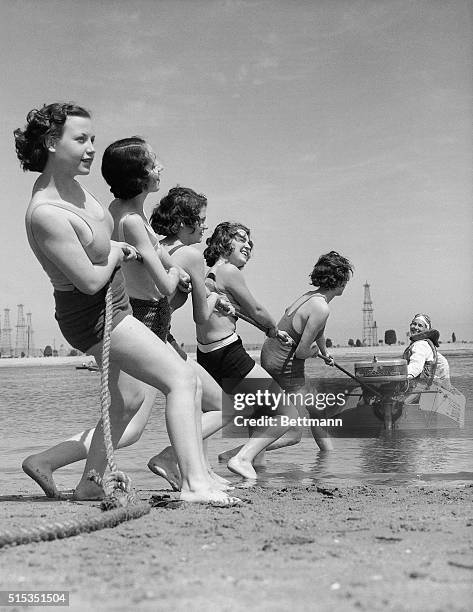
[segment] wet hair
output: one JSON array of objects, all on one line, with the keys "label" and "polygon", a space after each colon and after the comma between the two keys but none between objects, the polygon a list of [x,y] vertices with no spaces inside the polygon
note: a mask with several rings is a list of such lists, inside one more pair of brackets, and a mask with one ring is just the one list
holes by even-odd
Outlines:
[{"label": "wet hair", "polygon": [[331,251],[320,256],[310,275],[311,284],[322,289],[334,289],[342,285],[347,283],[353,273],[353,267],[349,260],[342,256],[337,251]]},{"label": "wet hair", "polygon": [[250,239],[250,232],[249,228],[238,222],[222,222],[216,226],[211,237],[206,240],[207,248],[205,249],[203,254],[208,266],[213,266],[221,256],[227,256],[231,254],[232,250],[231,242],[238,232],[240,230],[244,231],[248,236],[251,250],[253,247],[253,243]]},{"label": "wet hair", "polygon": [[26,119],[27,123],[24,129],[19,128],[14,131],[15,144],[17,156],[24,171],[32,171],[43,172],[48,158],[48,146],[61,138],[67,117],[72,116],[91,118],[90,112],[84,108],[72,102],[56,103],[45,105],[40,109],[34,109],[29,112]]},{"label": "wet hair", "polygon": [[102,159],[101,168],[102,176],[110,187],[110,190],[115,197],[120,199],[127,200],[131,199],[140,194],[146,188],[149,178],[149,165],[152,160],[150,153],[145,140],[138,136],[122,139],[114,142],[108,146],[104,152]]},{"label": "wet hair", "polygon": [[181,225],[192,227],[196,227],[200,222],[200,213],[203,207],[207,206],[207,199],[205,195],[197,193],[189,188],[177,186],[169,190],[168,194],[161,199],[159,205],[155,207],[150,219],[150,223],[154,231],[158,234],[168,236],[175,236],[178,232]]}]

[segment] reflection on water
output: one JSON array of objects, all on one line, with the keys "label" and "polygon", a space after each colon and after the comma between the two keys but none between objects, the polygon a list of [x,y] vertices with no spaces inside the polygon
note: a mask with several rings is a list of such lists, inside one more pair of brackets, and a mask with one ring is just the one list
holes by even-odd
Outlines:
[{"label": "reflection on water", "polygon": [[[268,453],[266,467],[260,469],[260,483],[264,488],[299,482],[306,484],[318,483],[387,484],[438,482],[466,483],[473,480],[473,356],[449,357],[451,370],[456,375],[455,384],[467,399],[466,429],[449,432],[435,431],[395,432],[391,435],[383,434],[376,438],[347,438],[334,440],[335,451],[320,453],[311,437],[304,437],[299,445]],[[99,412],[99,375],[85,371],[76,371],[73,366],[51,367],[0,368],[2,391],[0,399],[0,414],[3,432],[2,459],[0,465],[0,483],[4,492],[14,493],[19,484],[24,488],[31,488],[29,479],[21,473],[21,461],[27,454],[41,450],[83,429],[95,425]],[[147,470],[146,463],[151,456],[168,444],[164,421],[163,397],[159,397],[152,418],[140,441],[132,447],[118,452],[119,466],[131,475],[137,487],[145,489],[165,488],[165,483]],[[240,480],[216,462],[217,454],[241,443],[238,439],[219,436],[214,437],[209,445],[211,459],[219,473],[236,483]],[[57,480],[60,488],[72,488],[82,472],[83,462],[59,470]],[[337,376],[332,369],[311,360],[309,374],[313,376]],[[344,367],[351,369],[352,363],[345,359]]]}]

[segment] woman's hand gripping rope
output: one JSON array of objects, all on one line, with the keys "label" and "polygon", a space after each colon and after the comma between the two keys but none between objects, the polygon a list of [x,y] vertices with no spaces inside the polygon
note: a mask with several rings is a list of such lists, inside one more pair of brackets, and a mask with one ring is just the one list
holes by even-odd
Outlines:
[{"label": "woman's hand gripping rope", "polygon": [[179,277],[178,288],[181,292],[186,293],[188,294],[192,292],[192,285],[190,275],[181,268],[178,268],[179,272]]},{"label": "woman's hand gripping rope", "polygon": [[324,360],[324,361],[328,366],[333,367],[335,366],[335,362],[333,357],[329,354],[323,354],[317,346],[317,349],[315,353],[314,352],[314,357],[318,357]]},{"label": "woman's hand gripping rope", "polygon": [[[252,325],[258,329],[264,332],[268,337],[277,338],[278,341],[285,345],[290,346],[294,344],[294,342],[290,335],[287,332],[280,330],[276,327],[272,328],[268,328],[257,322],[250,317],[237,310],[228,302],[228,303],[233,310],[233,312],[229,313],[228,312],[228,316],[235,316],[248,323]],[[220,311],[224,314],[227,314],[220,309],[220,302],[222,298],[219,298],[215,307],[216,309]]]},{"label": "woman's hand gripping rope", "polygon": [[215,304],[215,310],[226,316],[237,316],[236,311],[234,307],[225,296],[219,296]]},{"label": "woman's hand gripping rope", "polygon": [[112,241],[111,242],[112,247],[118,248],[122,250],[122,254],[121,261],[128,261],[135,260],[143,263],[143,259],[142,257],[135,247],[125,242]]}]

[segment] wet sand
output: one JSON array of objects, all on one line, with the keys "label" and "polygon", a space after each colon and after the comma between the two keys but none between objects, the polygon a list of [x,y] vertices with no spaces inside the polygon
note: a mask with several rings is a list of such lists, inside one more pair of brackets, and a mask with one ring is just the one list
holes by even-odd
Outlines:
[{"label": "wet sand", "polygon": [[[26,590],[70,590],[70,610],[113,611],[145,610],[210,611],[262,611],[313,610],[334,611],[365,610],[402,611],[471,611],[473,599],[473,484],[460,487],[375,486],[327,487],[299,485],[272,489],[253,488],[237,490],[244,502],[240,508],[224,509],[185,504],[153,509],[147,516],[115,527],[66,539],[1,549],[1,589]],[[96,504],[53,501],[37,496],[33,485],[19,497],[0,496],[2,510],[1,529],[100,514]],[[154,491],[141,490],[140,496],[147,500]]]}]

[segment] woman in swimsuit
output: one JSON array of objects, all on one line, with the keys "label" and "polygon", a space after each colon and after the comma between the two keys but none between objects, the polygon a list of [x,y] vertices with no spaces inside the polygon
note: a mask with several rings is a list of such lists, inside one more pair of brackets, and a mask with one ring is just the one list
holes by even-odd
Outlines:
[{"label": "woman in swimsuit", "polygon": [[[75,180],[75,176],[89,174],[95,151],[90,114],[84,108],[71,104],[56,103],[28,113],[26,129],[15,131],[17,153],[24,170],[40,171],[26,215],[26,224],[29,242],[36,256],[50,278],[55,290],[56,317],[63,335],[72,346],[93,356],[101,366],[101,360],[106,290],[111,285],[113,297],[113,318],[110,346],[109,384],[111,399],[110,416],[113,442],[116,446],[131,419],[140,409],[144,400],[143,383],[161,390],[167,397],[166,417],[169,436],[176,453],[182,478],[181,500],[193,502],[233,503],[226,494],[212,487],[202,461],[195,406],[198,391],[196,376],[152,331],[132,316],[120,265],[126,259],[136,259],[136,250],[126,243],[112,240],[113,219],[90,194]],[[98,499],[104,492],[86,477],[91,468],[103,475],[106,467],[106,454],[100,426],[92,437],[83,476],[75,491],[75,499]],[[28,474],[54,494],[55,486],[52,480],[50,466],[42,473],[41,457],[24,467]],[[79,444],[79,453],[83,453],[83,444],[72,439],[49,450],[57,455],[59,465],[64,452],[69,458]],[[149,182],[156,182],[155,164],[150,155]],[[171,288],[177,273],[172,273],[166,280]]]},{"label": "woman in swimsuit", "polygon": [[[226,296],[235,309],[248,317],[267,330],[267,335],[282,343],[292,343],[291,339],[285,331],[280,331],[271,315],[256,299],[248,288],[242,270],[250,258],[253,246],[248,228],[240,223],[226,222],[218,224],[209,240],[203,255],[210,269],[207,275],[206,285],[208,290]],[[244,348],[241,340],[236,333],[236,317],[222,316],[219,312],[213,311],[207,321],[197,324],[197,360],[223,388],[229,394],[244,393],[255,393],[255,389],[263,392],[267,391],[283,397],[281,388],[269,377],[267,372],[251,358]],[[252,464],[255,459],[265,448],[277,448],[277,440],[289,429],[281,424],[280,416],[284,415],[294,419],[298,416],[297,409],[284,401],[278,412],[271,412],[271,406],[260,406],[269,410],[275,421],[271,427],[255,427],[248,442],[237,450],[228,463],[228,469],[248,479],[256,479],[257,475]]]},{"label": "woman in swimsuit", "polygon": [[[161,245],[167,252],[173,265],[178,266],[188,273],[191,281],[193,318],[196,324],[203,324],[209,319],[217,304],[227,315],[235,311],[224,296],[207,290],[205,284],[205,261],[201,253],[193,245],[200,243],[207,227],[206,222],[207,200],[205,196],[185,187],[176,187],[171,189],[154,210],[150,220],[153,230],[164,237],[161,241]],[[202,428],[204,440],[208,439],[209,435],[222,428],[230,419],[228,407],[233,406],[232,400],[222,390],[209,373],[197,362],[188,358],[172,335],[168,333],[168,342],[194,370],[202,384]],[[168,448],[149,460],[148,466],[152,471],[169,479],[168,475],[175,474],[175,457],[172,447]],[[181,291],[179,286],[170,300],[172,311],[184,306],[189,294]],[[205,452],[208,469],[211,469]]]},{"label": "woman in swimsuit", "polygon": [[[334,251],[321,256],[315,265],[310,276],[311,284],[317,288],[303,294],[288,307],[278,324],[279,329],[286,331],[293,340],[292,346],[282,345],[269,338],[264,343],[261,352],[261,364],[281,386],[287,392],[294,393],[301,390],[305,384],[305,360],[320,355],[328,357],[324,332],[330,310],[328,305],[333,298],[341,295],[353,271],[352,266],[348,260]],[[325,430],[315,425],[311,427],[313,437],[321,450],[330,450],[332,446]],[[300,438],[303,432],[300,428],[294,433]]]},{"label": "woman in swimsuit", "polygon": [[[174,296],[173,303],[185,301],[189,290],[190,277],[180,266],[173,264],[166,250],[161,245],[144,212],[144,202],[149,193],[153,193],[159,190],[159,177],[162,167],[150,145],[137,136],[114,142],[105,150],[102,161],[102,174],[116,198],[109,207],[114,221],[114,231],[112,235],[133,245],[141,255],[142,262],[131,261],[123,269],[126,288],[130,298],[133,314],[165,342],[168,338],[171,316],[171,310],[168,298],[161,295]],[[193,364],[203,389],[202,416],[198,412],[198,417],[202,422],[202,436],[206,438],[222,427],[221,408],[221,391],[208,374],[193,361],[189,360],[188,365]],[[43,473],[49,473],[70,463],[86,458],[94,429],[73,436],[68,442],[77,441],[83,444],[76,447],[73,456],[52,449],[26,459],[23,466],[27,474],[37,462],[41,463]],[[139,440],[149,419],[157,392],[155,388],[142,384],[140,391],[144,398],[140,408],[128,425],[118,444],[118,448],[126,447]],[[165,478],[175,491],[181,488],[181,477],[175,452],[171,446],[151,459],[148,466],[153,472]],[[210,297],[207,303],[203,279],[199,282],[192,265],[188,265],[193,275],[193,299],[199,317],[207,317],[218,296]],[[214,487],[225,488],[228,482],[213,472],[206,457],[202,457]],[[191,190],[184,190],[190,194],[206,203],[206,199]],[[217,389],[209,390],[208,379]],[[200,284],[204,289],[202,297],[199,292]],[[170,269],[167,274],[164,266]],[[173,340],[173,348],[177,346]]]}]

